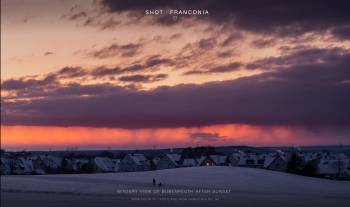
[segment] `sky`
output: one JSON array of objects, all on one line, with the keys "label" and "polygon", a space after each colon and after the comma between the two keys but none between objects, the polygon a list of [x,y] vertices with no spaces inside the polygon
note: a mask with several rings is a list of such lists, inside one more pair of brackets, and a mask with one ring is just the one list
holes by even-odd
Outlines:
[{"label": "sky", "polygon": [[[154,0],[133,1],[117,0],[2,0],[1,5],[1,147],[7,149],[63,149],[74,146],[83,149],[97,149],[104,148],[129,149],[179,147],[210,145],[294,146],[305,145],[327,145],[350,144],[350,17],[348,1],[317,1],[239,0],[233,1],[195,0],[191,1],[179,0],[158,1]],[[192,15],[178,13],[182,11],[191,11]],[[164,14],[154,14],[156,10]]]}]

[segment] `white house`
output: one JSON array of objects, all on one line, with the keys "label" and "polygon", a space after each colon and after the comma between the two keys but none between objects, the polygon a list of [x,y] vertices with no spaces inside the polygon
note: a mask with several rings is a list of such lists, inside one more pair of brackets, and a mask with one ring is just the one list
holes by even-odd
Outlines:
[{"label": "white house", "polygon": [[229,159],[229,165],[234,166],[250,167],[259,168],[263,168],[273,170],[281,171],[285,171],[287,166],[287,160],[285,157],[285,153],[279,150],[274,151],[276,152],[264,153],[251,153],[253,152],[248,153],[242,152],[244,151],[237,150],[229,156],[228,161]]},{"label": "white house", "polygon": [[347,163],[346,172],[349,177],[350,175],[350,158]]},{"label": "white house", "polygon": [[114,160],[111,159],[107,157],[95,157],[93,160],[93,162],[97,170],[97,171],[102,172],[114,172],[118,171],[118,163]]},{"label": "white house", "polygon": [[303,160],[305,164],[306,163],[313,160],[320,159],[320,158],[325,155],[320,154],[322,153],[314,152],[302,152],[298,154]]},{"label": "white house", "polygon": [[79,169],[81,169],[81,167],[85,164],[89,163],[89,159],[85,159],[81,158],[80,159],[76,158],[64,158],[67,163],[67,166],[65,166],[67,169],[72,171],[73,172],[79,172]]},{"label": "white house", "polygon": [[229,155],[228,159],[229,161],[229,165],[234,166],[244,166],[246,162],[246,154],[242,151],[238,150],[236,151],[230,155]]},{"label": "white house", "polygon": [[0,174],[5,175],[7,175],[11,173],[10,160],[11,162],[10,158],[2,156],[1,155],[0,164]]},{"label": "white house", "polygon": [[229,157],[229,164],[232,166],[236,166],[253,167],[257,167],[261,168],[263,167],[266,155],[265,154],[253,153],[247,153],[240,151],[239,151],[232,153]]},{"label": "white house", "polygon": [[157,167],[156,167],[158,170],[163,169],[173,168],[180,167],[180,163],[181,155],[177,154],[167,154],[161,158],[157,164]]},{"label": "white house", "polygon": [[287,169],[287,163],[288,163],[285,157],[279,154],[278,155],[266,156],[264,160],[264,166],[262,166],[266,169],[277,171],[286,171]]},{"label": "white house", "polygon": [[182,165],[180,166],[185,167],[193,167],[198,165],[197,160],[192,158],[186,158],[182,160]]},{"label": "white house", "polygon": [[30,174],[34,173],[34,168],[33,163],[31,159],[28,159],[24,157],[20,157],[16,159],[14,159],[14,166],[13,173],[16,174]]},{"label": "white house", "polygon": [[349,159],[344,157],[339,156],[329,157],[331,156],[326,156],[321,159],[320,160],[318,164],[318,169],[317,174],[323,176],[331,176],[329,177],[338,176],[349,176]]},{"label": "white house", "polygon": [[120,169],[120,164],[121,160],[119,159],[111,159],[114,164],[115,168],[114,166],[116,172],[120,170],[119,167]]},{"label": "white house", "polygon": [[137,171],[144,171],[151,170],[151,163],[143,154],[135,153],[132,153],[128,154],[121,160],[120,165],[120,171],[128,172]]},{"label": "white house", "polygon": [[42,162],[45,167],[51,169],[59,169],[57,168],[61,167],[62,162],[63,158],[50,155],[46,154],[44,155],[39,155],[39,158]]},{"label": "white house", "polygon": [[211,155],[207,156],[202,156],[198,161],[198,166],[220,166],[227,165],[227,156],[223,155]]}]

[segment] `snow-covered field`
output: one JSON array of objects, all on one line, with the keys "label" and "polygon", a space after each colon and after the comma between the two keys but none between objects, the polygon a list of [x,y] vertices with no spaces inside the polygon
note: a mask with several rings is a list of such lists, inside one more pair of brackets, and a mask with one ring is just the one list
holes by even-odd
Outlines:
[{"label": "snow-covered field", "polygon": [[[241,206],[348,206],[350,202],[350,181],[337,181],[307,177],[272,171],[258,169],[234,167],[193,167],[189,168],[183,168],[143,172],[96,174],[52,175],[28,176],[1,176],[2,203],[5,207],[20,205],[10,200],[11,196],[21,200],[21,196],[27,199],[41,197],[37,195],[50,195],[54,194],[58,197],[66,195],[73,198],[86,197],[100,199],[102,195],[111,200],[122,200],[136,206],[141,202],[143,207],[147,204],[151,206],[165,201],[170,205],[186,205],[193,206],[193,202],[201,202],[207,205],[228,205],[235,204]],[[152,186],[152,178],[162,183],[162,187]],[[2,194],[7,195],[8,199]]]}]

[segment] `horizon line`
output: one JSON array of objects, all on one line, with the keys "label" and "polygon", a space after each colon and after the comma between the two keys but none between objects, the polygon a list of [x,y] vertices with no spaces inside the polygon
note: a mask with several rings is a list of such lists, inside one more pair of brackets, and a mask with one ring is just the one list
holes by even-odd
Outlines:
[{"label": "horizon line", "polygon": [[323,144],[317,145],[300,145],[292,144],[294,145],[289,145],[273,146],[269,145],[265,146],[243,145],[221,145],[217,146],[213,145],[204,145],[192,146],[176,147],[172,147],[150,148],[145,148],[123,149],[113,149],[112,146],[105,148],[81,148],[77,146],[72,146],[60,149],[56,149],[48,147],[50,149],[22,149],[8,148],[0,147],[0,149],[5,151],[8,152],[57,152],[66,151],[76,151],[74,152],[81,151],[127,151],[148,150],[156,150],[183,149],[188,148],[209,147],[219,148],[230,147],[241,147],[262,148],[287,148],[300,147],[304,148],[317,147],[350,147],[350,144],[327,144],[321,145]]}]

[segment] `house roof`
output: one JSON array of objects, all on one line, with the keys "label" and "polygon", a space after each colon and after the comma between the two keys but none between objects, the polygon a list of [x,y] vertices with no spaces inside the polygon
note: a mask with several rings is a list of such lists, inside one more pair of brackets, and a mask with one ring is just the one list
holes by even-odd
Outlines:
[{"label": "house roof", "polygon": [[179,160],[180,162],[181,155],[177,154],[166,154],[167,157],[176,165],[178,165]]},{"label": "house roof", "polygon": [[17,159],[19,166],[22,167],[24,172],[32,172],[34,171],[34,167],[32,162],[33,161],[28,159],[21,157]]},{"label": "house roof", "polygon": [[[223,155],[210,155],[209,158],[214,162],[217,164],[224,164],[226,162],[227,156]],[[200,165],[204,162],[203,161],[209,157],[207,156],[202,156],[198,161],[198,165]]]},{"label": "house roof", "polygon": [[338,174],[336,173],[347,171],[348,166],[350,161],[348,158],[342,159],[336,159],[322,158],[318,164],[318,173],[323,174]]},{"label": "house roof", "polygon": [[201,165],[206,158],[208,157],[206,156],[201,156],[197,161],[198,165]]},{"label": "house roof", "polygon": [[47,166],[48,166],[52,168],[56,168],[60,167],[62,162],[62,158],[61,157],[57,157],[49,155],[41,155],[39,156],[43,163]]},{"label": "house roof", "polygon": [[129,154],[129,155],[136,165],[142,165],[149,160],[142,154]]},{"label": "house roof", "polygon": [[243,155],[246,154],[246,153],[240,150],[233,150],[235,151],[231,154],[239,154]]},{"label": "house roof", "polygon": [[121,161],[120,159],[111,159],[114,164],[119,165]]},{"label": "house roof", "polygon": [[1,158],[1,164],[6,164],[7,163],[7,159],[5,157],[1,157],[0,160]]},{"label": "house roof", "polygon": [[231,154],[230,157],[231,161],[233,159],[237,161],[238,161],[239,166],[240,165],[243,165],[245,163],[246,157],[246,153],[242,152],[244,151],[237,150]]},{"label": "house roof", "polygon": [[283,150],[278,149],[277,148],[276,153],[280,155],[284,155],[286,153],[282,151]]},{"label": "house roof", "polygon": [[277,157],[278,156],[269,156],[265,158],[263,167],[266,168],[268,168],[271,164]]},{"label": "house roof", "polygon": [[98,167],[104,171],[114,171],[116,166],[116,165],[110,158],[106,157],[98,157],[94,158],[94,161]]}]

